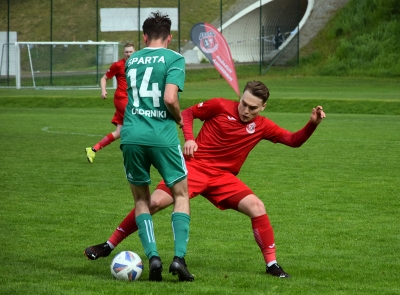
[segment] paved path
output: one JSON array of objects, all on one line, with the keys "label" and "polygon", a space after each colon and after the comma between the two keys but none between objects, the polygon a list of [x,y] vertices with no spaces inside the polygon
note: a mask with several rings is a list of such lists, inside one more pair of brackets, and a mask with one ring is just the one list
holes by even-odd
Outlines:
[{"label": "paved path", "polygon": [[[349,0],[314,0],[314,6],[308,20],[300,31],[300,48],[306,45],[317,35],[320,30],[324,28],[328,21],[334,16],[336,12],[347,4]],[[236,3],[229,11],[223,13],[223,22],[225,22],[238,13],[246,7],[254,3],[254,0],[242,0]],[[201,64],[188,64],[187,67],[189,69],[204,68],[212,67],[214,66],[206,62]],[[215,20],[212,24],[217,27],[219,27],[219,20]]]}]

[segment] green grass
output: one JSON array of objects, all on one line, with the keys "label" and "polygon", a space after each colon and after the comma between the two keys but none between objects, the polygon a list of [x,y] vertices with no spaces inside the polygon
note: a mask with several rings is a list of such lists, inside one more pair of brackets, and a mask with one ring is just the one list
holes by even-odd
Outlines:
[{"label": "green grass", "polygon": [[[243,89],[247,81],[256,80],[261,80],[269,87],[271,94],[267,109],[270,112],[308,112],[312,105],[323,104],[326,111],[330,113],[377,114],[400,115],[400,80],[396,78],[360,78],[350,77],[346,78],[334,77],[299,76],[288,76],[277,73],[271,73],[265,76],[246,76],[249,68],[243,70],[239,69],[239,88]],[[70,91],[40,90],[24,89],[0,89],[0,105],[4,107],[48,107],[55,108],[62,107],[91,108],[112,108],[112,89],[109,90],[109,99],[105,100],[100,99],[100,90]],[[212,97],[224,97],[236,99],[236,95],[223,78],[212,76],[216,69],[205,69],[201,70],[190,70],[187,75],[189,82],[185,84],[185,89],[181,96],[181,104],[183,108]],[[205,81],[195,77],[199,71],[203,77],[210,70],[210,79]]]},{"label": "green grass", "polygon": [[300,68],[294,68],[293,71],[303,73],[332,76],[359,76],[382,77],[400,77],[399,57],[400,23],[400,2],[396,0],[350,0],[346,6],[338,12],[308,45],[301,49]]},{"label": "green grass", "polygon": [[[111,99],[104,101],[99,98],[100,91],[64,91],[0,90],[0,193],[0,217],[1,250],[0,294],[239,294],[397,294],[400,244],[398,209],[400,205],[398,190],[400,186],[400,115],[398,111],[399,82],[392,79],[358,79],[287,77],[272,76],[265,79],[272,92],[268,107],[263,114],[289,130],[297,130],[307,122],[312,107],[320,102],[328,115],[307,143],[297,150],[263,141],[252,151],[239,176],[264,201],[275,231],[278,261],[294,277],[288,281],[266,276],[262,257],[253,237],[249,218],[234,211],[219,211],[200,196],[191,201],[192,219],[187,258],[189,269],[195,274],[196,282],[180,284],[165,270],[163,283],[147,282],[148,270],[146,260],[143,276],[139,282],[128,283],[112,280],[109,269],[112,256],[96,261],[87,261],[82,254],[86,246],[105,241],[134,204],[124,174],[118,143],[114,143],[98,153],[93,166],[87,163],[83,148],[94,144],[114,127],[109,123],[114,112]],[[188,82],[181,102],[194,103],[214,95],[235,98],[234,92],[220,79],[205,82]],[[167,270],[173,251],[172,235],[170,225],[170,208],[154,216],[157,242]],[[120,244],[117,251],[132,250],[145,257],[138,238],[134,235]],[[387,114],[374,114],[375,109],[365,108],[359,114],[347,107],[353,102],[361,102],[360,106],[368,104],[378,108],[388,102]],[[326,107],[333,101],[344,102],[333,109]],[[152,188],[160,178],[154,171]],[[304,111],[295,109],[300,103],[305,105]],[[273,110],[278,102],[284,109]]]}]

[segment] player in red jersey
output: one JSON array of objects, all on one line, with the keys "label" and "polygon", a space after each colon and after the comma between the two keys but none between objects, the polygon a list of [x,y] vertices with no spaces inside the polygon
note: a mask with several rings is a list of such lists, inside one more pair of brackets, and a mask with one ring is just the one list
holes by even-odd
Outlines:
[{"label": "player in red jersey", "polygon": [[[261,82],[253,81],[246,84],[241,99],[237,102],[221,98],[215,98],[191,107],[182,112],[184,123],[183,131],[185,139],[184,151],[188,173],[188,185],[191,199],[200,194],[221,210],[232,209],[245,214],[250,217],[255,240],[260,248],[266,264],[266,273],[277,277],[286,278],[291,277],[277,264],[274,234],[263,203],[246,184],[236,177],[249,153],[261,140],[268,140],[274,143],[279,143],[292,147],[300,147],[312,134],[325,115],[322,106],[313,108],[309,122],[297,132],[290,132],[280,127],[270,120],[258,114],[265,109],[270,90]],[[135,223],[135,209],[133,209],[114,232],[107,242],[86,248],[85,253],[88,258],[94,260],[100,257],[108,256],[114,248],[126,237],[138,229]],[[154,214],[172,204],[173,200],[170,191],[162,180],[152,195],[151,213]],[[193,134],[193,119],[200,119],[204,122],[196,140]]]},{"label": "player in red jersey", "polygon": [[124,58],[112,64],[104,76],[100,79],[101,91],[101,98],[106,99],[107,97],[106,84],[107,80],[111,79],[116,76],[117,84],[117,88],[114,94],[114,105],[116,111],[111,121],[116,127],[115,131],[108,134],[102,139],[92,147],[85,148],[85,150],[89,163],[93,163],[95,156],[97,151],[107,146],[120,137],[120,132],[122,127],[125,109],[128,102],[127,85],[125,75],[125,63],[128,58],[134,53],[134,45],[130,43],[124,44]]}]

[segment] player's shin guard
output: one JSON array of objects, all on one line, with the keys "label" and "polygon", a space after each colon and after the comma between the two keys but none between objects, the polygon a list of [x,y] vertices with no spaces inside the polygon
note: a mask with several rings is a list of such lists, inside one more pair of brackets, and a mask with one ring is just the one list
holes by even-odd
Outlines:
[{"label": "player's shin guard", "polygon": [[139,237],[140,239],[146,255],[149,259],[154,256],[159,256],[157,250],[154,232],[152,217],[150,214],[144,213],[136,217],[136,221],[139,231]]},{"label": "player's shin guard", "polygon": [[255,239],[261,250],[264,257],[266,263],[276,260],[276,251],[274,239],[274,234],[268,217],[266,214],[251,219],[253,231]]},{"label": "player's shin guard", "polygon": [[138,228],[136,224],[135,215],[135,207],[133,210],[129,212],[129,213],[116,229],[108,240],[111,244],[115,247],[131,234],[138,230]]},{"label": "player's shin guard", "polygon": [[171,218],[172,222],[172,226],[174,237],[174,246],[175,256],[182,258],[184,257],[187,251],[187,245],[189,238],[189,229],[190,217],[188,214],[179,212],[173,212]]}]

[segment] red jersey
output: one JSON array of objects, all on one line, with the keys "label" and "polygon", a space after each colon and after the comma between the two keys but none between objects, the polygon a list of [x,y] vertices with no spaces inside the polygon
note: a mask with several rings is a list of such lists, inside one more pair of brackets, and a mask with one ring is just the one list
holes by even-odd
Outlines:
[{"label": "red jersey", "polygon": [[193,119],[197,118],[204,121],[203,125],[195,141],[198,145],[198,149],[193,158],[186,158],[187,162],[193,161],[198,165],[205,165],[209,167],[225,170],[235,175],[237,175],[251,150],[255,147],[257,143],[264,139],[276,143],[281,143],[293,147],[300,147],[311,135],[317,126],[309,121],[306,126],[297,132],[293,133],[280,127],[272,121],[262,116],[258,116],[250,122],[242,122],[240,119],[238,109],[239,102],[232,101],[222,98],[215,98],[191,107],[182,112],[184,123],[183,132],[186,141],[194,139],[193,132]]},{"label": "red jersey", "polygon": [[113,63],[108,70],[105,75],[110,79],[114,77],[115,75],[117,82],[117,88],[114,94],[114,99],[116,100],[123,99],[127,100],[128,97],[127,92],[127,84],[125,76],[125,65],[126,59],[122,59],[118,61]]}]

